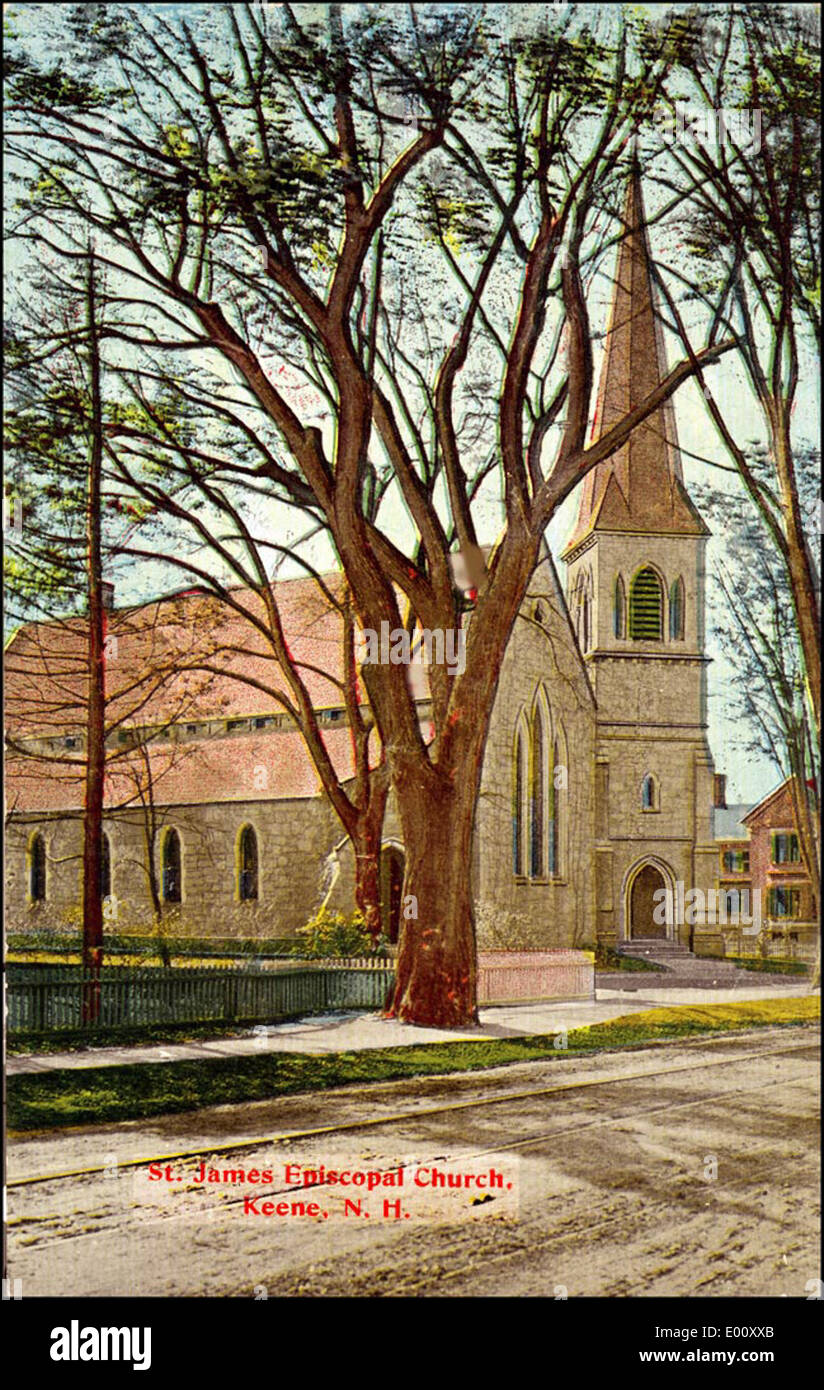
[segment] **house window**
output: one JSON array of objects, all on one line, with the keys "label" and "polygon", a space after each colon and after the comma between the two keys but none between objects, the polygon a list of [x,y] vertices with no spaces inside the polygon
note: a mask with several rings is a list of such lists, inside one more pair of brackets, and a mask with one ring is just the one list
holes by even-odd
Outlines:
[{"label": "house window", "polygon": [[162,875],[163,897],[165,901],[176,903],[181,901],[181,847],[179,833],[171,828],[167,833],[163,843],[163,862]]},{"label": "house window", "polygon": [[656,780],[652,774],[648,774],[643,780],[641,790],[641,806],[643,811],[653,811],[658,809],[658,790]]},{"label": "house window", "polygon": [[45,842],[42,835],[38,833],[32,839],[30,847],[29,874],[29,897],[32,902],[44,901],[46,897],[46,851]]},{"label": "house window", "polygon": [[750,864],[749,850],[727,850],[723,852],[721,857],[723,871],[729,873],[742,873],[749,872]]},{"label": "house window", "polygon": [[542,711],[538,708],[534,712],[532,735],[532,755],[530,801],[530,876],[535,877],[542,877],[545,871],[545,822],[546,816],[545,793],[546,780],[545,775],[546,749]]},{"label": "house window", "polygon": [[626,604],[625,587],[622,577],[618,575],[615,581],[613,600],[613,630],[615,638],[624,639],[626,630]]},{"label": "house window", "polygon": [[772,862],[776,864],[800,862],[799,840],[795,833],[780,833],[772,835]]},{"label": "house window", "polygon": [[799,918],[801,914],[801,897],[799,889],[781,885],[777,885],[768,889],[767,898],[767,909],[769,917],[795,919]]},{"label": "house window", "polygon": [[669,634],[670,640],[684,640],[684,588],[683,581],[680,577],[671,584],[669,600]]},{"label": "house window", "polygon": [[271,717],[264,716],[254,717],[254,729],[262,729],[268,727],[273,722]]},{"label": "house window", "polygon": [[516,876],[525,876],[524,836],[525,820],[524,810],[526,783],[527,742],[523,729],[519,729],[516,737],[513,776],[513,796],[512,819],[513,845],[513,871]]},{"label": "house window", "polygon": [[258,900],[258,850],[256,833],[251,826],[245,826],[241,832],[239,842],[238,867],[238,896],[241,901]]},{"label": "house window", "polygon": [[108,835],[104,832],[101,837],[100,878],[100,896],[102,900],[111,896],[111,849]]},{"label": "house window", "polygon": [[724,890],[721,895],[721,902],[722,920],[732,918],[737,921],[741,914],[741,895],[738,889]]},{"label": "house window", "polygon": [[639,572],[632,581],[630,592],[629,616],[630,638],[634,640],[656,641],[662,639],[662,615],[663,599],[661,582],[656,572],[649,566]]},{"label": "house window", "polygon": [[248,721],[245,719],[231,719],[233,720],[228,720],[226,726],[227,732],[235,732],[248,727]]}]

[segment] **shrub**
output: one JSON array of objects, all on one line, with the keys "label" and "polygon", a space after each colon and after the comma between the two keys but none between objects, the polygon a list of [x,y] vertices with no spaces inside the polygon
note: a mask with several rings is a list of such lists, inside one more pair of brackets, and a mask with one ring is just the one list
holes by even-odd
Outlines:
[{"label": "shrub", "polygon": [[377,945],[366,928],[363,916],[358,910],[349,919],[341,912],[332,913],[323,906],[297,933],[297,941],[293,949],[294,954],[305,958],[350,957],[385,954],[386,938],[379,938]]}]

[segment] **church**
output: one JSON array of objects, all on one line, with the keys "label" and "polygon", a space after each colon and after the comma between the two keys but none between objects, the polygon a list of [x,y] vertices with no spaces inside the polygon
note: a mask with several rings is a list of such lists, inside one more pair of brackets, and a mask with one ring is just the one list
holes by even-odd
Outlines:
[{"label": "church", "polygon": [[[490,726],[475,825],[472,872],[479,948],[511,950],[668,940],[698,952],[719,953],[725,944],[711,911],[681,922],[675,906],[689,889],[707,897],[717,884],[719,852],[713,815],[718,786],[708,742],[704,596],[706,526],[684,487],[673,406],[667,402],[582,481],[576,523],[560,558],[563,581],[547,549],[536,567],[505,657]],[[204,595],[189,592],[108,614],[115,670],[125,692],[110,723],[102,891],[111,931],[147,932],[159,902],[171,934],[288,939],[325,903],[331,910],[353,911],[353,867],[350,845],[326,798],[297,728],[263,693],[268,661]],[[71,622],[31,624],[16,634],[7,653],[7,725],[15,751],[8,756],[7,900],[10,930],[77,928],[81,890],[83,726],[69,719],[65,688],[77,688],[83,620]],[[593,429],[595,438],[646,396],[667,373],[655,298],[640,179],[635,173],[628,188]],[[354,772],[345,710],[334,674],[340,663],[339,622],[312,578],[277,581],[277,597],[291,651],[305,665],[326,748],[342,779]],[[397,940],[405,851],[390,797],[383,833],[382,873],[385,932]],[[222,675],[199,685],[187,671],[185,653],[218,624],[250,682]],[[148,646],[178,661],[173,680],[151,685]],[[425,668],[412,669],[423,730],[428,722]]]}]

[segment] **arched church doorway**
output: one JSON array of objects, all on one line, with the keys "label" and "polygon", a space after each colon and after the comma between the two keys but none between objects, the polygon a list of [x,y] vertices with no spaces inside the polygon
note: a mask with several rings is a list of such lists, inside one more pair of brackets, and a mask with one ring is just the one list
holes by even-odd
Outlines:
[{"label": "arched church doorway", "polygon": [[393,846],[388,846],[383,849],[381,863],[381,898],[383,933],[392,944],[396,944],[399,938],[404,872],[404,857],[401,850]]},{"label": "arched church doorway", "polygon": [[646,864],[637,873],[632,883],[629,900],[630,916],[630,929],[629,934],[632,939],[666,939],[668,932],[666,920],[662,907],[665,901],[663,893],[667,886],[664,876],[660,870],[651,864]]}]

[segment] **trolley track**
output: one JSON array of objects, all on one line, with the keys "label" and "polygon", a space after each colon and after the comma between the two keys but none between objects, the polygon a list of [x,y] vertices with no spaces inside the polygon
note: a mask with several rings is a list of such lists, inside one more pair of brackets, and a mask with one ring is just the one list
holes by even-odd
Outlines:
[{"label": "trolley track", "polygon": [[[119,1161],[118,1169],[136,1169],[154,1164],[179,1163],[265,1147],[408,1122],[417,1122],[441,1115],[515,1104],[552,1095],[652,1080],[691,1071],[744,1064],[748,1061],[807,1052],[818,1047],[818,1042],[803,1042],[756,1052],[738,1053],[731,1057],[690,1061],[669,1067],[558,1083],[548,1086],[422,1108],[411,1107],[389,1114],[336,1124],[253,1137],[224,1144],[210,1145]],[[8,1189],[25,1188],[97,1175],[108,1171],[108,1165],[103,1164],[11,1179],[6,1184]],[[486,1153],[538,1144],[557,1135],[618,1123],[631,1116],[595,1118],[579,1126],[557,1129],[466,1157],[483,1157]],[[654,1107],[642,1112],[630,1112],[638,1117],[697,1105],[725,1094],[742,1093],[759,1087],[735,1087],[731,1090],[695,1100]],[[765,1084],[795,1084],[784,1080]]]}]

